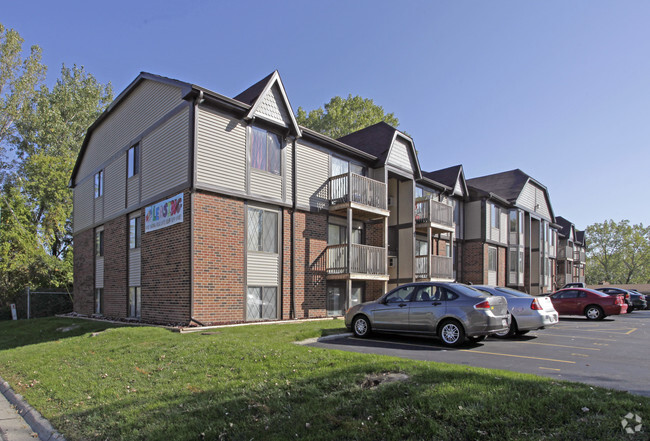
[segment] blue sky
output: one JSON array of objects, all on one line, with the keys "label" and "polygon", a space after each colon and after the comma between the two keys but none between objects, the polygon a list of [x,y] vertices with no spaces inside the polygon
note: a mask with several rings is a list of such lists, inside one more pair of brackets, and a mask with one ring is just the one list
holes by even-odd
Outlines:
[{"label": "blue sky", "polygon": [[102,82],[111,82],[117,95],[143,70],[193,83],[232,97],[274,70],[279,70],[294,110],[319,108],[333,96],[362,95],[399,117],[400,127],[414,137],[423,170],[430,171],[462,163],[468,178],[519,168],[548,187],[554,212],[573,221],[579,229],[610,218],[648,224],[650,209],[646,193],[650,187],[650,25],[650,2],[585,0],[559,1],[291,1],[259,2],[210,1],[102,2],[50,0],[4,2],[0,23],[18,31],[28,44],[41,46],[50,84],[55,81],[62,63],[82,65]]}]

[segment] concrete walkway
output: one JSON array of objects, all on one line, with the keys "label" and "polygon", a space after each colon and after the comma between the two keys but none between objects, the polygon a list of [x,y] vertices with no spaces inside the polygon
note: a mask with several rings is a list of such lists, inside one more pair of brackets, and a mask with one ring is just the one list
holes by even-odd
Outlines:
[{"label": "concrete walkway", "polygon": [[26,402],[21,395],[15,393],[8,384],[0,376],[0,441],[33,441],[37,440],[44,441],[65,441],[64,437],[55,430],[49,422],[37,411]]}]

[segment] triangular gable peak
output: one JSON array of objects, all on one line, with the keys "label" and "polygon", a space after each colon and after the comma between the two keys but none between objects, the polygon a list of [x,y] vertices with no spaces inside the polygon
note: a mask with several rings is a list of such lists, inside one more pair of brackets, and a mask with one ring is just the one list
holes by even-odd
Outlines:
[{"label": "triangular gable peak", "polygon": [[468,196],[468,191],[462,166],[460,166],[459,172],[453,192],[454,195],[464,198]]},{"label": "triangular gable peak", "polygon": [[288,128],[294,135],[300,137],[301,133],[278,72],[276,70],[270,77],[268,81],[259,95],[255,100],[245,118],[249,120],[256,118],[260,118],[280,126]]},{"label": "triangular gable peak", "polygon": [[552,220],[553,218],[552,208],[545,189],[536,183],[531,179],[529,179],[522,189],[519,196],[516,201],[516,205],[524,208],[533,213],[535,213],[548,220]]},{"label": "triangular gable peak", "polygon": [[386,158],[386,164],[389,166],[408,173],[417,179],[421,179],[422,176],[419,163],[413,141],[408,137],[397,130],[395,130],[392,143]]}]

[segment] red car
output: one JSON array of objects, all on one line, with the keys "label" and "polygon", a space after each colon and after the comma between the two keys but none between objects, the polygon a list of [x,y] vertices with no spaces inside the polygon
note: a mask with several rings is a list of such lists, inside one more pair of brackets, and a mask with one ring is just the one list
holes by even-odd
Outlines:
[{"label": "red car", "polygon": [[585,288],[569,288],[562,289],[550,295],[554,307],[557,311],[559,315],[585,315],[588,320],[601,320],[609,315],[624,314],[627,310],[627,306],[622,295],[612,296],[593,290]]}]

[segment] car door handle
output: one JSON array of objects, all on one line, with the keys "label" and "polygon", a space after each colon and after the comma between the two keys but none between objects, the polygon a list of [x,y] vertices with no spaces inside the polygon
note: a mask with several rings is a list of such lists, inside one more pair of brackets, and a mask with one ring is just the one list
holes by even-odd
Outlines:
[{"label": "car door handle", "polygon": [[408,305],[405,303],[401,303],[397,306],[402,307],[404,307]]},{"label": "car door handle", "polygon": [[441,305],[443,303],[439,302],[433,302],[432,305],[437,306]]}]

